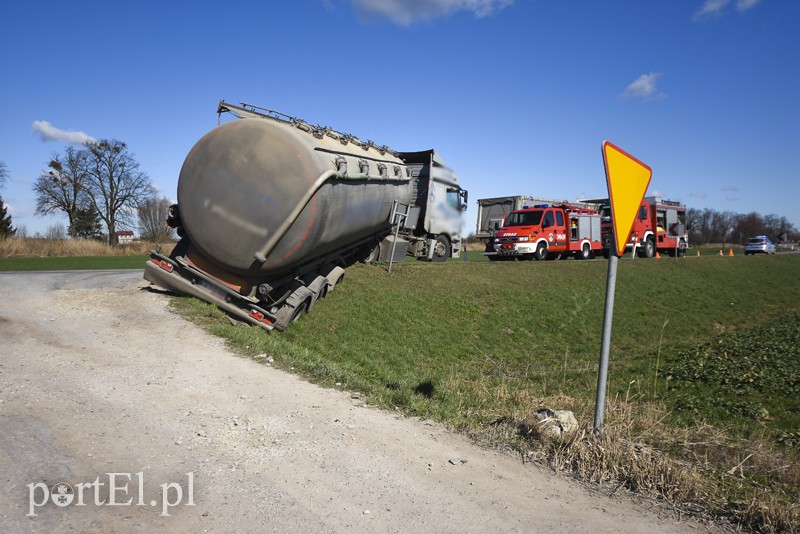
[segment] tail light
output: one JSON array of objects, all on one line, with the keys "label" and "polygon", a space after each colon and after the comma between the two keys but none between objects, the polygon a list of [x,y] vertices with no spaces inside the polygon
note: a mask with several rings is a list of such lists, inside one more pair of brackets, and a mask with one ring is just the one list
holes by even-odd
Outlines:
[{"label": "tail light", "polygon": [[169,273],[170,273],[174,270],[174,266],[172,264],[165,260],[160,260],[156,258],[155,257],[152,261],[152,262],[160,267]]},{"label": "tail light", "polygon": [[258,322],[261,322],[270,325],[272,324],[272,321],[268,318],[261,312],[254,309],[249,312],[250,317]]}]

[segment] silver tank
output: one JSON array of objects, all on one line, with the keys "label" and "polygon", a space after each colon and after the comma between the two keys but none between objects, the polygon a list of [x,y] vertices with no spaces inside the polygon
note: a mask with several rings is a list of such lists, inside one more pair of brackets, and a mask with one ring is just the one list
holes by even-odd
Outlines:
[{"label": "silver tank", "polygon": [[411,202],[412,187],[408,171],[402,160],[390,151],[332,131],[312,128],[308,124],[269,118],[246,118],[232,121],[215,128],[198,141],[185,159],[178,182],[178,200],[182,225],[191,242],[204,257],[221,268],[238,274],[261,276],[285,273],[293,268],[386,228],[393,200],[405,203]]}]

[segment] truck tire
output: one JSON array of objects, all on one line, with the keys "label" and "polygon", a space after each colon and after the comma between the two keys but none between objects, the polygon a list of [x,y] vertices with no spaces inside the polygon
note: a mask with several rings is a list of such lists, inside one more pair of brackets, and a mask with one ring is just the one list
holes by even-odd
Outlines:
[{"label": "truck tire", "polygon": [[366,264],[371,264],[377,262],[380,256],[380,242],[375,244],[367,247],[362,254],[361,258],[358,262]]},{"label": "truck tire", "polygon": [[450,256],[450,244],[448,239],[446,236],[439,234],[441,235],[437,235],[433,253],[432,258],[432,262],[445,262]]},{"label": "truck tire", "polygon": [[590,246],[588,243],[584,243],[582,246],[580,251],[576,253],[576,259],[586,260],[590,259],[592,255]]},{"label": "truck tire", "polygon": [[644,245],[639,249],[638,253],[639,257],[644,258],[650,258],[654,257],[655,253],[655,243],[652,237],[648,237],[645,241]]},{"label": "truck tire", "polygon": [[547,250],[547,246],[544,242],[540,242],[537,247],[534,253],[534,258],[539,261],[547,259],[548,254]]},{"label": "truck tire", "polygon": [[277,313],[275,325],[277,329],[282,331],[309,311],[314,301],[314,294],[306,287],[302,286],[295,289],[287,299],[286,302]]}]

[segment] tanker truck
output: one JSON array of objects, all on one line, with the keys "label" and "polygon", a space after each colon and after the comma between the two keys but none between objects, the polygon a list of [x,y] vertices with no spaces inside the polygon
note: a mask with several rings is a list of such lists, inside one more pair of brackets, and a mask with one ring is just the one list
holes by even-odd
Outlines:
[{"label": "tanker truck", "polygon": [[149,253],[143,277],[151,283],[178,294],[192,296],[217,305],[234,319],[270,330],[284,329],[344,280],[345,268],[357,262],[396,261],[408,256],[438,262],[461,255],[462,212],[466,210],[467,192],[459,186],[458,179],[436,151],[399,152],[327,127],[312,124],[269,109],[248,104],[234,105],[220,100],[217,114],[231,113],[236,119],[219,124],[196,143],[185,159],[178,179],[178,203],[170,208],[167,225],[177,229],[180,240],[168,257],[158,247]]}]

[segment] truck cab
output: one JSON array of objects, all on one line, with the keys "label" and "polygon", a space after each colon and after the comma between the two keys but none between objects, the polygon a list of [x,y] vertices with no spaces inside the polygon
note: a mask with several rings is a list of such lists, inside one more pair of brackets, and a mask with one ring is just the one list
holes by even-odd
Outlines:
[{"label": "truck cab", "polygon": [[445,163],[440,154],[433,150],[417,152],[404,152],[398,153],[408,166],[413,190],[409,206],[411,223],[409,229],[412,235],[406,236],[408,243],[405,254],[418,258],[438,262],[445,261],[450,257],[459,258],[462,250],[463,213],[467,208],[467,191],[461,187],[457,176]]}]

